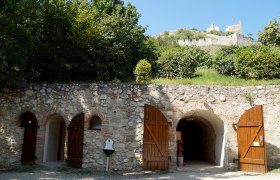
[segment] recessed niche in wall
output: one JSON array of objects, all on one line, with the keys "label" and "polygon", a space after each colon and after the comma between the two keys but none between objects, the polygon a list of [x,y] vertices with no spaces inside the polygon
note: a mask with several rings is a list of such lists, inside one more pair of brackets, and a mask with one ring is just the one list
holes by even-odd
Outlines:
[{"label": "recessed niche in wall", "polygon": [[90,119],[89,130],[101,130],[102,124],[101,118],[98,116],[96,115],[94,116]]}]

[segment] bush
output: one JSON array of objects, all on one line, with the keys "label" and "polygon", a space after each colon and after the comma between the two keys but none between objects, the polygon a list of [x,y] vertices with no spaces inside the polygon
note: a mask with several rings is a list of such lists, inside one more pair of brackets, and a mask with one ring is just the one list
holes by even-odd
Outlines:
[{"label": "bush", "polygon": [[188,46],[186,47],[181,47],[171,48],[163,52],[159,58],[160,59],[156,62],[158,63],[159,76],[165,78],[173,79],[174,78],[189,78],[193,77],[197,67],[204,65],[205,63],[209,61],[210,57],[209,53],[194,46]]},{"label": "bush", "polygon": [[228,36],[233,34],[233,32],[225,32],[213,30],[212,30],[208,33],[211,34],[219,36]]},{"label": "bush", "polygon": [[218,50],[213,57],[213,63],[214,67],[217,71],[219,74],[228,75],[234,75],[236,74],[234,64],[235,53],[238,48],[237,46],[230,46],[228,47],[223,47]]},{"label": "bush", "polygon": [[239,77],[253,79],[266,79],[279,78],[280,76],[280,48],[263,46],[249,46],[240,48],[236,51],[236,55],[234,61],[236,72]]},{"label": "bush", "polygon": [[134,72],[134,73],[136,77],[136,82],[139,83],[149,83],[151,81],[152,67],[150,63],[145,59],[143,59],[139,61],[136,66],[133,72]]}]

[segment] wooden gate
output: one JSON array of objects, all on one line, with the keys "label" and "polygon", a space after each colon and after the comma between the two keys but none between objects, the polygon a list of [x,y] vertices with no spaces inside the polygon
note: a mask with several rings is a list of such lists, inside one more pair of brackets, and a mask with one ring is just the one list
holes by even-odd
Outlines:
[{"label": "wooden gate", "polygon": [[21,126],[24,127],[24,133],[23,142],[21,159],[21,163],[27,165],[31,165],[35,164],[36,155],[35,157],[36,145],[37,133],[38,123],[36,118],[34,114],[30,112],[25,112],[27,113],[23,113],[20,118],[21,120]]},{"label": "wooden gate", "polygon": [[65,134],[65,123],[64,121],[60,121],[59,130],[58,143],[57,154],[57,158],[55,159],[59,160],[64,159],[64,155],[63,157],[64,152],[64,148]]},{"label": "wooden gate", "polygon": [[84,128],[84,113],[81,113],[77,115],[72,119],[68,128],[68,139],[67,158],[67,166],[70,167],[78,168],[82,167],[83,150],[83,146]]},{"label": "wooden gate", "polygon": [[167,170],[168,168],[168,151],[169,129],[169,125],[166,118],[165,117],[159,110],[154,107],[150,105],[145,105],[144,110],[144,138],[143,142],[144,146],[143,151],[143,169],[150,170]]},{"label": "wooden gate", "polygon": [[246,111],[241,117],[237,125],[238,150],[239,163],[239,167],[241,171],[257,172],[262,173],[267,172],[266,153],[265,146],[265,138],[263,122],[263,107],[260,105],[252,108]]}]

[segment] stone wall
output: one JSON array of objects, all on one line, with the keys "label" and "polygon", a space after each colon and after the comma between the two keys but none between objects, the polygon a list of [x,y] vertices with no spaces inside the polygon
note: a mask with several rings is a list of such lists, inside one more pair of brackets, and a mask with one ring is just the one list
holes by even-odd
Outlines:
[{"label": "stone wall", "polygon": [[[20,115],[28,110],[37,117],[40,128],[38,129],[36,151],[37,163],[44,162],[46,130],[49,118],[58,116],[64,119],[67,127],[72,118],[81,112],[85,113],[83,166],[104,171],[106,164],[106,157],[102,151],[106,139],[110,137],[114,140],[115,153],[110,158],[110,168],[117,168],[122,170],[141,169],[142,160],[143,144],[144,104],[150,104],[159,109],[166,117],[170,124],[169,152],[170,160],[170,168],[176,167],[176,126],[180,120],[194,114],[205,119],[212,125],[217,138],[215,146],[216,150],[216,163],[229,168],[237,156],[237,147],[236,132],[233,127],[245,110],[251,108],[251,104],[264,105],[264,117],[267,148],[268,165],[280,165],[280,133],[279,129],[280,121],[280,86],[223,87],[219,86],[169,85],[142,85],[120,84],[45,84],[29,86],[25,91],[0,93],[0,166],[19,165],[20,161],[24,129],[20,125]],[[89,130],[89,119],[96,114],[102,119],[102,126],[101,131]],[[245,94],[252,96],[252,102],[245,98]]]},{"label": "stone wall", "polygon": [[255,41],[248,38],[246,38],[242,35],[238,33],[234,33],[234,34],[226,36],[220,36],[209,34],[207,34],[207,37],[203,39],[193,40],[187,40],[189,39],[182,40],[178,40],[178,44],[181,46],[191,46],[191,45],[200,47],[201,46],[205,46],[222,45],[226,46],[235,45],[241,46],[256,45],[260,45],[260,43]]}]

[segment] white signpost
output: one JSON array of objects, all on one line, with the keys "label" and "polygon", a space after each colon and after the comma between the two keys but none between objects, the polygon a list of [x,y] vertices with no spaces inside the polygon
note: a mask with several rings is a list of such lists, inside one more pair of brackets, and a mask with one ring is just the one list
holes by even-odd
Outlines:
[{"label": "white signpost", "polygon": [[109,166],[109,156],[115,151],[113,147],[113,143],[114,143],[112,139],[110,138],[108,138],[105,142],[105,148],[104,146],[103,150],[107,157],[106,171],[108,172]]}]

